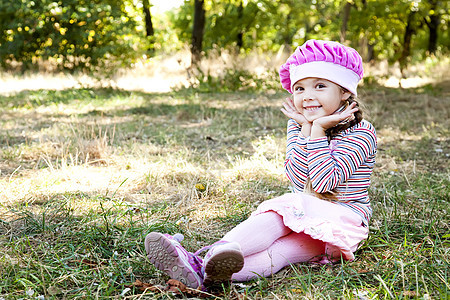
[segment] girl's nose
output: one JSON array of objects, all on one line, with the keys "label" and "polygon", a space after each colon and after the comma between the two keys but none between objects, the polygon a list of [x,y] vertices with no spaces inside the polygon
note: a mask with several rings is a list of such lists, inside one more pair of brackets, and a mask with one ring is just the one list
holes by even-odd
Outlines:
[{"label": "girl's nose", "polygon": [[303,101],[314,100],[315,98],[313,93],[304,93],[303,97]]}]

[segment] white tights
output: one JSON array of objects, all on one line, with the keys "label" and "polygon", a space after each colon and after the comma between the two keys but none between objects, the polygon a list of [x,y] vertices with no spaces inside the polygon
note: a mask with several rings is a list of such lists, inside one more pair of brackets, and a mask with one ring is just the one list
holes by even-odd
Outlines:
[{"label": "white tights", "polygon": [[246,281],[259,276],[265,277],[270,276],[289,264],[294,263],[310,261],[311,259],[324,253],[325,249],[325,243],[314,239],[303,233],[296,233],[284,225],[282,217],[273,211],[269,211],[255,216],[253,216],[238,225],[225,235],[222,240],[226,241],[239,243],[244,255],[244,267],[240,272],[233,274],[232,279],[238,281]]}]

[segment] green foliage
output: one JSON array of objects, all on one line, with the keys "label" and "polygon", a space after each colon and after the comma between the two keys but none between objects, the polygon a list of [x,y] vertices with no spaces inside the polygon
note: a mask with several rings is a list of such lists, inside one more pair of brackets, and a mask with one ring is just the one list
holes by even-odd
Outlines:
[{"label": "green foliage", "polygon": [[[401,60],[403,65],[422,60],[431,53],[447,54],[450,48],[449,23],[450,2],[433,0],[422,1],[400,0],[394,6],[390,0],[352,0],[347,23],[344,19],[344,9],[349,6],[347,0],[302,1],[286,0],[242,0],[220,1],[205,0],[206,20],[203,41],[203,51],[207,54],[212,50],[230,49],[244,54],[256,50],[260,53],[278,51],[286,47],[289,51],[311,38],[341,40],[358,49],[366,60],[388,60],[392,63]],[[120,67],[128,67],[138,58],[147,55],[150,43],[157,54],[175,51],[191,43],[194,6],[194,0],[185,0],[183,5],[164,14],[151,14],[155,32],[153,37],[146,37],[142,0],[103,0],[85,1],[72,0],[12,1],[0,0],[0,65],[7,69],[18,65],[24,70],[32,68],[44,61],[60,69],[82,69],[92,71],[108,71]],[[410,46],[405,45],[405,34],[407,26],[411,30],[409,34],[411,38]],[[435,47],[431,46],[432,32],[436,33]],[[412,51],[403,51],[410,47]]]},{"label": "green foliage", "polygon": [[[253,1],[245,1],[245,5],[240,1],[206,1],[207,17],[203,47],[205,51],[212,49],[220,49],[230,47],[236,47],[238,42],[238,35],[242,34],[243,43],[242,50],[245,51],[256,49],[263,51],[270,51],[277,50],[286,42],[290,45],[292,38],[301,27],[306,18],[312,17],[311,23],[315,21],[315,15],[308,9],[311,4],[309,1]],[[178,13],[170,13],[177,31],[177,34],[183,42],[189,42],[192,25],[193,4],[193,0],[185,2]],[[289,16],[295,12],[295,17]]]},{"label": "green foliage", "polygon": [[414,1],[406,0],[398,1],[393,6],[391,1],[384,0],[380,1],[372,0],[367,1],[356,1],[351,11],[351,15],[349,23],[348,38],[356,48],[361,48],[361,41],[366,43],[364,51],[368,51],[367,47],[371,48],[374,52],[374,58],[379,59],[387,59],[392,62],[397,61],[404,46],[403,42],[408,15],[412,12],[417,12],[414,17],[411,25],[414,31],[413,44],[413,60],[418,61],[424,59],[428,45],[429,33],[426,23],[430,21],[430,15],[439,15],[441,19],[438,37],[438,50],[442,52],[448,51],[449,47],[448,36],[448,22],[449,20],[448,11],[450,7],[447,1],[437,1],[437,10],[433,10],[430,6],[430,1]]},{"label": "green foliage", "polygon": [[110,69],[120,65],[129,64],[136,56],[135,47],[140,38],[133,33],[135,22],[129,18],[123,1],[115,0],[108,0],[80,1],[76,0],[54,1],[50,0],[34,1],[21,0],[23,1],[0,1],[0,60],[3,67],[7,66],[15,62],[22,62],[22,69],[27,69],[39,59],[51,61],[61,68],[70,69],[78,68],[91,70]]},{"label": "green foliage", "polygon": [[[242,35],[243,42],[240,50],[245,52],[251,50],[257,49],[261,51],[278,51],[282,45],[290,47],[295,47],[312,38],[340,40],[340,33],[343,20],[343,9],[347,1],[340,0],[314,1],[316,0],[304,1],[283,0],[275,1],[259,1],[253,0],[243,1],[205,1],[207,16],[203,48],[206,53],[212,49],[236,48],[238,41],[238,34]],[[415,1],[405,0],[399,1],[393,6],[392,1],[384,0],[380,1],[370,0],[366,1],[353,1],[348,22],[346,34],[346,40],[353,46],[360,49],[366,59],[387,59],[392,62],[397,61],[404,46],[403,41],[408,15],[411,11],[416,12],[412,25],[414,32],[412,48],[414,61],[422,60],[427,53],[429,34],[429,30],[426,24],[430,23],[430,15],[439,15],[440,20],[437,45],[440,52],[446,52],[449,48],[449,39],[448,28],[449,18],[448,11],[450,7],[448,1],[437,1],[437,8],[432,10],[431,1]],[[192,25],[193,0],[185,2],[179,11],[170,13],[179,39],[189,44]]]}]

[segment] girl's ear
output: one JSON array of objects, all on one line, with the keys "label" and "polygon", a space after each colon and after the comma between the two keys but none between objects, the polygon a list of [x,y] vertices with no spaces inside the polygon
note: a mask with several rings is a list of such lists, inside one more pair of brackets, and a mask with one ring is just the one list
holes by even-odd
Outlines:
[{"label": "girl's ear", "polygon": [[350,98],[350,96],[353,94],[345,89],[342,89],[342,91],[341,100],[345,101]]}]

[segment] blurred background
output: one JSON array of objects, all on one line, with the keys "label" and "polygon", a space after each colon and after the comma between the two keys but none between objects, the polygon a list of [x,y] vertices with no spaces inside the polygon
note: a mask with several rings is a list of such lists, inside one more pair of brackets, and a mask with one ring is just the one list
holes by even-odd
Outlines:
[{"label": "blurred background", "polygon": [[[386,0],[308,0],[304,1],[286,0],[231,0],[225,1],[193,0],[20,0],[16,1],[0,1],[0,93],[24,89],[53,88],[57,89],[99,84],[121,88],[164,92],[180,86],[201,88],[203,83],[209,82],[208,89],[220,89],[223,85],[232,90],[265,82],[276,82],[278,68],[296,47],[313,38],[339,41],[358,50],[365,60],[366,82],[374,82],[393,87],[413,87],[448,78],[450,37],[449,24],[450,1],[426,0],[400,0],[395,2]],[[219,77],[216,86],[210,83]]]}]

